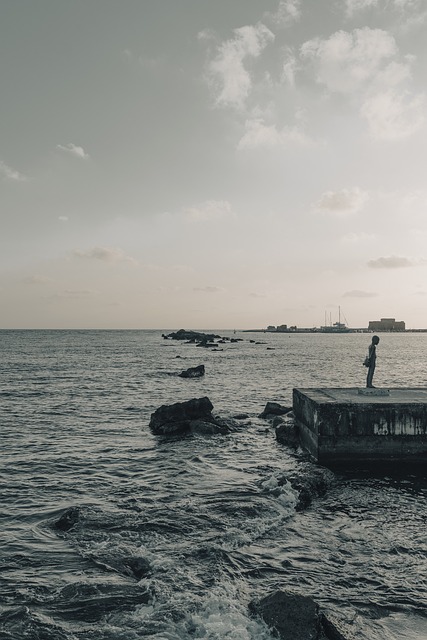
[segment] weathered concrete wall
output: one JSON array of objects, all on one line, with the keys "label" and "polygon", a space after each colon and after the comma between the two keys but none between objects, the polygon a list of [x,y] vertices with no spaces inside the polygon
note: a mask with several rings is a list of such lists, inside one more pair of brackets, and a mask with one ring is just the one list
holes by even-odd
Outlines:
[{"label": "weathered concrete wall", "polygon": [[359,394],[357,389],[293,389],[293,408],[299,431],[302,445],[321,463],[340,463],[360,461],[423,460],[427,461],[427,389],[392,389],[387,396],[368,396]]}]

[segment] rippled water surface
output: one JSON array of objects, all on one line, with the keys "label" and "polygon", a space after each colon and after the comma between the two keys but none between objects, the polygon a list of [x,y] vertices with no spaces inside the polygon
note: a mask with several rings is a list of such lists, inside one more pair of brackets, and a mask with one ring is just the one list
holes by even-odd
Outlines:
[{"label": "rippled water surface", "polygon": [[[329,490],[303,511],[296,510],[297,496],[286,476],[309,477],[318,468],[276,442],[272,425],[258,417],[268,399],[291,405],[292,387],[363,386],[365,372],[361,364],[370,340],[370,335],[236,334],[242,341],[214,351],[163,339],[158,331],[0,331],[1,514],[0,639],[100,640],[152,638],[174,640],[188,638],[268,640],[273,637],[263,623],[248,614],[248,601],[284,587],[313,598],[355,637],[365,640],[427,639],[426,478],[421,471],[370,475],[355,472],[339,475],[324,471]],[[226,417],[238,413],[249,414],[239,430],[228,435],[192,436],[166,439],[152,435],[148,426],[150,415],[159,405],[208,395],[217,414]],[[427,334],[383,335],[380,341],[375,379],[376,386],[427,386]],[[207,371],[203,379],[186,380],[176,376],[182,369],[204,363]],[[61,530],[54,525],[70,507],[76,519],[71,527]]]}]

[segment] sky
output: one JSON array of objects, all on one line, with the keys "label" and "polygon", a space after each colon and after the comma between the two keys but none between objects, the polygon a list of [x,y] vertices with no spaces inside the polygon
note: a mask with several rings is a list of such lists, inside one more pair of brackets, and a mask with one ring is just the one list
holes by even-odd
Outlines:
[{"label": "sky", "polygon": [[0,328],[247,329],[283,324],[312,327],[340,319],[352,327],[367,327],[369,321],[389,316],[406,322],[407,328],[427,328],[427,38],[427,6],[425,0],[35,0],[3,0],[0,4]]}]

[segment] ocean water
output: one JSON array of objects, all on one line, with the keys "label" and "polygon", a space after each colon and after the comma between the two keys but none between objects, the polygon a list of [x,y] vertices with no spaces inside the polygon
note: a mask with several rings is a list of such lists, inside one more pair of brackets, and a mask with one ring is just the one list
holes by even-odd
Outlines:
[{"label": "ocean water", "polygon": [[[0,639],[85,640],[187,639],[269,640],[274,637],[264,623],[248,614],[248,603],[280,587],[313,597],[354,638],[365,640],[425,640],[427,636],[427,474],[399,470],[383,474],[324,472],[329,491],[304,510],[296,511],[297,493],[285,479],[290,473],[308,479],[318,468],[277,442],[271,425],[257,416],[269,400],[291,405],[292,387],[363,386],[366,371],[362,365],[371,337],[363,334],[326,335],[236,333],[242,342],[224,345],[221,352],[163,339],[160,331],[0,331],[0,408],[1,454]],[[217,414],[225,417],[244,412],[249,416],[237,431],[227,435],[190,435],[171,439],[152,435],[148,425],[151,413],[161,405],[208,395]],[[427,334],[383,334],[377,350],[377,369],[374,382],[377,386],[427,386]],[[204,363],[206,368],[205,378],[188,380],[176,376],[182,369]],[[54,524],[70,508],[75,516],[74,526],[60,531]]]}]

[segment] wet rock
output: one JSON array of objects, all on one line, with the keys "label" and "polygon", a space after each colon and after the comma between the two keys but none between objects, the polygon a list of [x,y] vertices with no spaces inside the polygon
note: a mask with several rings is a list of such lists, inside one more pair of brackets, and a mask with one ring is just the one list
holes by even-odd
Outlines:
[{"label": "wet rock", "polygon": [[175,332],[162,336],[166,339],[183,340],[194,342],[204,341],[211,342],[217,339],[221,338],[221,336],[214,334],[208,334],[201,332],[181,329]]},{"label": "wet rock", "polygon": [[216,346],[216,343],[208,340],[202,340],[195,346],[200,347],[207,348],[211,348]]},{"label": "wet rock", "polygon": [[292,411],[292,407],[287,407],[283,406],[276,402],[270,402],[269,400],[266,404],[264,409],[258,417],[262,419],[271,419],[276,416],[284,415]]},{"label": "wet rock", "polygon": [[65,532],[69,530],[78,522],[80,515],[80,511],[78,507],[71,507],[64,512],[59,519],[55,522],[53,526],[57,529],[61,531]]},{"label": "wet rock", "polygon": [[321,612],[321,624],[324,631],[325,635],[328,640],[348,640],[348,635],[346,639],[343,633],[338,622],[331,619],[330,615],[327,615]]},{"label": "wet rock", "polygon": [[283,421],[278,424],[274,424],[276,420],[281,419],[276,417],[273,421],[273,425],[275,429],[276,438],[278,442],[286,446],[296,449],[300,446],[299,434],[297,426],[295,425],[293,421]]},{"label": "wet rock", "polygon": [[296,507],[296,511],[301,511],[307,508],[312,503],[313,499],[324,496],[335,481],[335,476],[333,472],[325,468],[316,466],[309,463],[306,465],[302,466],[300,470],[283,476],[279,482],[279,486],[286,483],[288,481],[298,493],[298,501]]},{"label": "wet rock", "polygon": [[204,420],[191,420],[189,427],[192,433],[207,434],[229,433],[230,431],[227,425],[216,422],[208,422]]},{"label": "wet rock", "polygon": [[251,613],[261,617],[268,626],[273,629],[282,640],[347,640],[340,629],[339,624],[320,611],[319,605],[310,597],[279,590],[258,601],[253,601],[248,605]]},{"label": "wet rock", "polygon": [[152,570],[150,563],[144,558],[140,557],[133,557],[125,558],[124,557],[123,564],[131,573],[138,580],[151,574]]},{"label": "wet rock", "polygon": [[151,416],[149,426],[155,434],[171,435],[182,433],[190,429],[190,423],[195,420],[201,420],[207,422],[214,422],[212,414],[213,405],[207,396],[202,398],[187,400],[189,401],[175,403],[171,405],[163,405],[156,410]]},{"label": "wet rock", "polygon": [[244,420],[249,419],[249,415],[246,413],[239,413],[233,415],[232,418],[236,420]]},{"label": "wet rock", "polygon": [[201,377],[205,375],[205,366],[202,364],[195,367],[191,367],[187,369],[182,371],[179,375],[179,377],[186,378],[196,378]]},{"label": "wet rock", "polygon": [[320,619],[319,607],[315,601],[308,597],[297,594],[281,591],[277,591],[256,602],[250,602],[250,608],[251,612],[261,617],[269,627],[274,629],[282,640],[319,640],[324,637]]}]

